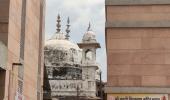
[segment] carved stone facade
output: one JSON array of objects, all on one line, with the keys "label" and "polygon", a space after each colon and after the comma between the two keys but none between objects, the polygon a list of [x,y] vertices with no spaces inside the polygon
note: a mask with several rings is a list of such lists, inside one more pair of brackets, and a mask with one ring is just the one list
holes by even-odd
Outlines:
[{"label": "carved stone facade", "polygon": [[[82,42],[83,43],[76,44],[69,40],[69,31],[70,33],[69,27],[67,27],[67,33],[65,34],[61,32],[60,31],[60,16],[58,16],[57,32],[50,39],[46,41],[45,46],[45,60],[46,78],[47,78],[45,82],[49,85],[48,89],[46,84],[45,86],[46,86],[44,90],[44,99],[57,99],[62,98],[73,97],[73,98],[78,96],[83,97],[96,97],[96,72],[98,68],[98,64],[96,62],[96,48],[100,48],[100,44],[96,42],[95,35],[90,29],[90,27],[83,37]],[[68,24],[67,26],[69,26],[69,21],[68,19]]]}]

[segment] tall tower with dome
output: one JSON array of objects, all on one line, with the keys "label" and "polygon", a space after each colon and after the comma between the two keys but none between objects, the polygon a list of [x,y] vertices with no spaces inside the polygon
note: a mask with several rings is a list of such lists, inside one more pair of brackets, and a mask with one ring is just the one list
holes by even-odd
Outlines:
[{"label": "tall tower with dome", "polygon": [[83,37],[82,42],[77,44],[71,41],[70,36],[70,31],[69,26],[70,28],[70,21],[68,17],[66,31],[65,33],[61,31],[61,26],[60,22],[61,22],[60,16],[58,16],[57,19],[57,27],[56,31],[57,31],[50,39],[46,41],[44,50],[45,52],[45,58],[44,56],[45,64],[45,70],[44,74],[45,79],[44,84],[45,82],[44,89],[44,100],[48,100],[50,99],[54,100],[58,99],[67,100],[75,100],[78,96],[80,100],[81,100],[81,98],[90,100],[90,98],[92,99],[96,98],[96,72],[99,68],[97,63],[96,62],[96,48],[100,48],[100,44],[96,42],[95,33],[91,30],[90,23],[88,29],[86,33],[85,33]]}]

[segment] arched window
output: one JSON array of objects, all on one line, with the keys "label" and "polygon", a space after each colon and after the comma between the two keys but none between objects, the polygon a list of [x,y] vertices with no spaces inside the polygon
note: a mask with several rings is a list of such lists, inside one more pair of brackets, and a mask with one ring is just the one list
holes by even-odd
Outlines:
[{"label": "arched window", "polygon": [[91,50],[89,49],[85,52],[85,56],[86,60],[92,60],[92,56],[93,54]]}]

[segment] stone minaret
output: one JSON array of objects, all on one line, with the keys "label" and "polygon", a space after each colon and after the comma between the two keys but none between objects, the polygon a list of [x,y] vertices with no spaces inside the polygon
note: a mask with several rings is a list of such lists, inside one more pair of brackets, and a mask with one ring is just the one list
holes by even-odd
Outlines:
[{"label": "stone minaret", "polygon": [[101,47],[100,46],[99,42],[98,44],[96,40],[95,33],[91,30],[91,26],[89,22],[89,26],[86,33],[84,35],[82,41],[82,43],[78,43],[78,45],[82,50],[82,61],[83,73],[82,71],[83,76],[82,77],[84,81],[85,79],[85,82],[83,84],[85,87],[88,94],[87,95],[95,96],[96,92],[96,84],[95,75],[96,71],[98,68],[98,64],[96,62],[96,49]]}]

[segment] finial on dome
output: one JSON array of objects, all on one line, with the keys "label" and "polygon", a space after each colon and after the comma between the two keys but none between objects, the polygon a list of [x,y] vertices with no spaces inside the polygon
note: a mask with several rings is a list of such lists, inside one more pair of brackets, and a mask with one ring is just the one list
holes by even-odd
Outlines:
[{"label": "finial on dome", "polygon": [[58,13],[57,22],[57,26],[56,24],[57,28],[57,30],[56,28],[57,32],[58,34],[61,30],[61,26],[60,21],[61,23],[60,15]]},{"label": "finial on dome", "polygon": [[71,29],[69,29],[71,25],[70,26],[70,21],[69,16],[67,20],[67,24],[66,27],[67,25],[66,31],[67,35],[66,33],[66,39],[69,39],[70,35],[69,36],[70,30]]},{"label": "finial on dome", "polygon": [[92,30],[91,27],[91,23],[89,21],[89,25],[87,31],[91,31]]}]

